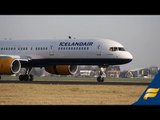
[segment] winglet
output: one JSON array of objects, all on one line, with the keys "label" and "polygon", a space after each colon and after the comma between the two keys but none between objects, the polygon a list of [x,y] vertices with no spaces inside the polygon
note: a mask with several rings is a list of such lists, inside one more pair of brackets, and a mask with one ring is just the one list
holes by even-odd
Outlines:
[{"label": "winglet", "polygon": [[160,105],[160,71],[157,72],[159,73],[157,73],[152,81],[142,95],[137,102],[136,102],[132,105]]}]

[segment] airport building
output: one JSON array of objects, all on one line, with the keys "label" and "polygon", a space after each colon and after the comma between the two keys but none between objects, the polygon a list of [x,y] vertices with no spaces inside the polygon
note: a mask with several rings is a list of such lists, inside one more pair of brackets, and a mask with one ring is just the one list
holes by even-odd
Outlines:
[{"label": "airport building", "polygon": [[144,68],[140,68],[131,70],[125,71],[120,72],[120,77],[123,78],[153,78],[157,73],[159,69],[159,68],[155,66],[150,66],[152,67]]},{"label": "airport building", "polygon": [[118,66],[110,66],[109,68],[108,66],[106,73],[107,77],[118,78],[119,78],[120,72],[120,67]]}]

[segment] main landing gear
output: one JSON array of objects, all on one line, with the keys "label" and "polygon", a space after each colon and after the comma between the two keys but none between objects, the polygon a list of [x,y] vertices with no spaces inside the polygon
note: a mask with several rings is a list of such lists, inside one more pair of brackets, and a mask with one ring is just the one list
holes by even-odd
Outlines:
[{"label": "main landing gear", "polygon": [[30,74],[30,73],[32,69],[33,68],[26,68],[26,70],[25,74],[19,76],[19,80],[22,81],[33,81],[33,79],[34,79],[32,74]]},{"label": "main landing gear", "polygon": [[105,69],[105,68],[109,67],[105,65],[102,66],[99,66],[100,69],[99,74],[97,78],[97,82],[100,82],[98,83],[103,82],[104,82]]}]

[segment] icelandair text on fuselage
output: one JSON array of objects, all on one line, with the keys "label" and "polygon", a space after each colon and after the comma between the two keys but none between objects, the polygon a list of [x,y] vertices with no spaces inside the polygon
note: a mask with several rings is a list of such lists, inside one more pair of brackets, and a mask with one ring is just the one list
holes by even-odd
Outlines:
[{"label": "icelandair text on fuselage", "polygon": [[93,44],[93,42],[60,42],[59,46],[92,46]]}]

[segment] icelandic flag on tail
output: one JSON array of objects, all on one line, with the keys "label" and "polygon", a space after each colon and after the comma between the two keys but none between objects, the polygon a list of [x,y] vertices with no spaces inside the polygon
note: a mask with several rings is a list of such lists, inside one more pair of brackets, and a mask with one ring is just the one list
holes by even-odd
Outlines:
[{"label": "icelandic flag on tail", "polygon": [[132,105],[160,105],[160,71],[157,72],[159,73],[157,73],[152,81],[142,95],[137,102],[136,102]]}]

